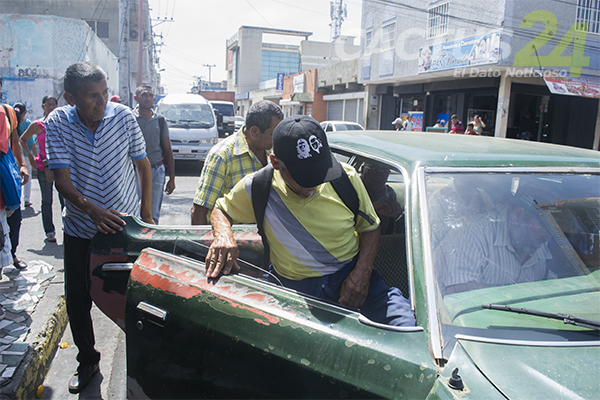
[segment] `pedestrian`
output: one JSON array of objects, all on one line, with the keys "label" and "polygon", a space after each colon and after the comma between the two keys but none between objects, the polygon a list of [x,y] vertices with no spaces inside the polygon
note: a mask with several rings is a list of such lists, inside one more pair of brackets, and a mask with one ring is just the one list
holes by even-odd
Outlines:
[{"label": "pedestrian", "polygon": [[[173,153],[170,141],[168,125],[164,117],[154,112],[155,97],[152,87],[147,85],[141,85],[136,88],[136,94],[134,98],[138,104],[133,113],[137,120],[145,140],[147,156],[151,165],[152,171],[152,214],[155,225],[159,223],[160,211],[163,198],[163,192],[168,195],[172,194],[175,189],[175,174],[174,170],[175,166]],[[165,189],[165,182],[166,170],[169,174],[169,179]]]},{"label": "pedestrian", "polygon": [[[22,183],[26,183],[29,179],[29,176],[18,137],[17,132],[17,118],[14,109],[7,105],[3,105],[0,109],[0,158],[9,157],[12,153],[19,167]],[[3,191],[0,189],[0,237],[2,240],[0,254],[0,282],[7,282],[9,278],[2,276],[2,269],[7,266],[13,265],[18,268],[19,264],[15,265],[15,261],[11,254],[12,246],[10,235],[10,228],[8,222],[8,218],[11,210],[7,209]],[[0,307],[0,319],[4,318],[4,312]],[[2,79],[0,76],[0,93],[3,83]]]},{"label": "pedestrian", "polygon": [[[34,162],[36,173],[41,195],[41,205],[42,223],[46,238],[50,242],[56,242],[56,232],[53,220],[52,203],[53,205],[53,173],[48,167],[46,147],[46,139],[45,120],[48,116],[57,106],[57,99],[52,96],[45,96],[42,101],[42,108],[44,112],[44,118],[36,120],[29,127],[21,136],[21,142],[23,147],[32,137],[37,136],[39,151],[35,157]],[[33,157],[33,154],[25,147],[28,157]]]},{"label": "pedestrian", "polygon": [[531,117],[530,112],[526,112],[524,116],[521,120],[519,126],[518,132],[518,136],[521,140],[525,140],[529,141],[532,137],[535,129],[535,123]]},{"label": "pedestrian", "polygon": [[257,171],[268,164],[268,159],[272,145],[272,135],[275,128],[284,117],[280,107],[271,101],[265,100],[253,104],[247,113],[245,123],[237,132],[219,143],[210,150],[205,162],[194,198],[191,213],[191,225],[208,225],[208,214],[213,208],[217,200],[229,192],[233,186],[247,174]]},{"label": "pedestrian", "polygon": [[398,117],[391,123],[395,126],[396,130],[397,131],[398,131],[402,130],[403,122],[403,120],[399,117]]},{"label": "pedestrian", "polygon": [[[92,376],[99,371],[100,353],[96,350],[91,313],[92,300],[88,288],[88,254],[92,237],[96,234],[114,234],[122,231],[125,223],[120,216],[127,214],[141,217],[144,222],[153,224],[151,212],[151,168],[146,155],[143,135],[130,109],[120,104],[108,101],[108,87],[106,74],[100,67],[90,62],[79,62],[68,67],[64,76],[64,98],[68,104],[53,111],[44,121],[47,134],[46,145],[49,167],[54,173],[57,189],[66,201],[63,211],[65,292],[67,311],[74,341],[79,351],[77,357],[79,365],[69,384],[69,393],[79,393],[87,386]],[[138,195],[135,165],[141,186],[141,203]]]},{"label": "pedestrian", "polygon": [[455,114],[451,116],[451,120],[450,133],[457,134],[463,134],[465,129],[464,130],[464,126],[462,122],[458,120],[458,116]]},{"label": "pedestrian", "polygon": [[481,135],[482,133],[483,128],[486,128],[486,125],[479,115],[475,115],[473,121],[474,126],[473,130],[475,131],[477,135]]},{"label": "pedestrian", "polygon": [[110,99],[111,102],[118,103],[122,104],[123,103],[121,97],[117,95],[113,95]]},{"label": "pedestrian", "polygon": [[465,135],[478,135],[478,134],[474,129],[474,124],[473,122],[469,122],[467,125],[467,128],[465,132]]},{"label": "pedestrian", "polygon": [[407,131],[412,131],[413,129],[412,114],[410,113],[408,113],[407,117],[404,121],[402,130]]},{"label": "pedestrian", "polygon": [[[32,172],[32,168],[34,164],[30,158],[27,154],[27,150],[33,153],[37,154],[36,145],[37,147],[36,137],[32,136],[26,143],[21,143],[22,148],[24,153],[24,159],[27,165],[27,169],[30,176],[31,177]],[[17,131],[18,131],[19,136],[23,134],[29,126],[31,124],[31,120],[27,119],[25,115],[29,112],[28,111],[25,104],[21,103],[18,103],[14,105],[17,106],[17,104],[24,109],[23,116],[19,122]],[[25,207],[29,207],[32,205],[31,200],[31,178],[22,186],[23,203]]]},{"label": "pedestrian", "polygon": [[[263,241],[269,245],[273,273],[286,287],[349,307],[357,307],[368,318],[379,323],[400,326],[415,326],[415,319],[408,302],[398,288],[388,288],[380,274],[372,268],[380,238],[379,219],[360,178],[353,167],[339,163],[330,150],[325,132],[318,122],[309,116],[292,116],[283,120],[273,132],[273,152],[270,156],[271,165],[241,180],[228,195],[219,199],[211,216],[214,238],[206,257],[206,277],[217,278],[222,271],[225,275],[237,266],[238,248],[231,229],[231,223],[262,223]],[[255,195],[254,179],[262,180],[268,170],[272,173],[264,207],[264,223],[255,219],[255,203],[261,196]],[[358,209],[353,213],[333,185],[332,181],[347,182],[339,193],[354,191],[358,199]]]}]

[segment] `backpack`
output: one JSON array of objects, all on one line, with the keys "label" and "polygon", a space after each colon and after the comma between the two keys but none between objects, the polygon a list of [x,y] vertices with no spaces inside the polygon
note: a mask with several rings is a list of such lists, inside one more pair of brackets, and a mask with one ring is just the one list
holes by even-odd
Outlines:
[{"label": "backpack", "polygon": [[[254,213],[257,224],[258,232],[262,239],[264,250],[263,268],[267,268],[269,264],[270,254],[270,250],[264,230],[264,217],[271,187],[274,170],[273,165],[269,164],[255,173],[251,186],[252,201]],[[358,195],[347,174],[344,169],[344,172],[340,177],[330,182],[344,203],[354,214],[355,223],[359,214],[359,200]]]}]

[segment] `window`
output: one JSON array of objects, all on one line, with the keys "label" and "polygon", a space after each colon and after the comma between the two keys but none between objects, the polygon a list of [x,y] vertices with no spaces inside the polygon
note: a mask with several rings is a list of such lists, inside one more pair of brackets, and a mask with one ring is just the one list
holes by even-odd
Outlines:
[{"label": "window", "polygon": [[576,30],[581,31],[585,31],[598,34],[600,31],[600,2],[592,0],[578,0],[576,20]]},{"label": "window", "polygon": [[441,5],[428,9],[428,38],[431,38],[442,35],[447,34],[448,30],[449,10],[449,2]]},{"label": "window", "polygon": [[269,51],[263,50],[261,57],[261,82],[267,80],[276,79],[278,73],[284,73],[287,75],[300,72],[300,53],[293,53]]},{"label": "window", "polygon": [[365,36],[365,45],[364,54],[366,55],[370,55],[371,53],[371,45],[373,33],[372,29],[368,31],[366,31]]},{"label": "window", "polygon": [[109,23],[108,21],[104,21],[86,20],[85,22],[89,25],[93,32],[100,38],[108,39],[109,37]]},{"label": "window", "polygon": [[396,23],[395,21],[382,26],[381,41],[381,49],[382,51],[394,49],[395,45]]}]

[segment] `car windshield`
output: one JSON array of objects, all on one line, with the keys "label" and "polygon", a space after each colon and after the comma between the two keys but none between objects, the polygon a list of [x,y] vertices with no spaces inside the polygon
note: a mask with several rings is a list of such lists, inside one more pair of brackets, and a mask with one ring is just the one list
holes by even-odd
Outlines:
[{"label": "car windshield", "polygon": [[504,312],[497,309],[482,309],[483,304],[497,304],[571,315],[592,320],[600,320],[598,297],[600,290],[599,234],[600,230],[600,176],[596,174],[522,173],[444,173],[427,173],[426,182],[433,263],[433,273],[438,299],[438,316],[443,327],[463,327],[485,329],[528,329],[537,328],[567,330],[583,330],[584,328],[541,317]]},{"label": "car windshield", "polygon": [[212,107],[218,111],[224,116],[233,116],[234,114],[234,109],[232,104],[228,104],[212,103]]},{"label": "car windshield", "polygon": [[350,124],[340,123],[336,123],[335,126],[337,131],[343,131],[360,130],[364,130],[361,125],[355,124]]},{"label": "car windshield", "polygon": [[170,126],[179,127],[212,127],[215,123],[214,116],[210,105],[206,104],[160,104],[158,108],[158,113],[164,115]]}]

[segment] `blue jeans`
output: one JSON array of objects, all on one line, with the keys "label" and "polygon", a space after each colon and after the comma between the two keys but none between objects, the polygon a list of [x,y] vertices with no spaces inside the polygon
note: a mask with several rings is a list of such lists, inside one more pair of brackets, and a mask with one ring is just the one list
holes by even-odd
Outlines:
[{"label": "blue jeans", "polygon": [[42,202],[41,207],[42,221],[44,230],[46,234],[55,233],[55,227],[53,223],[52,205],[53,203],[53,183],[47,181],[46,176],[44,171],[37,170],[37,177],[40,188]]},{"label": "blue jeans", "polygon": [[[415,326],[416,322],[408,301],[397,287],[388,288],[382,277],[377,271],[373,269],[370,279],[368,296],[360,311],[364,316],[375,322],[395,326]],[[284,286],[315,297],[334,302],[339,300],[342,284],[355,266],[359,256],[357,256],[335,273],[321,277],[307,278],[300,280],[292,280],[284,278],[272,271],[281,281]]]},{"label": "blue jeans", "polygon": [[158,224],[160,215],[160,210],[163,198],[164,189],[165,181],[165,167],[162,163],[159,167],[152,167],[152,193],[151,210],[153,219],[156,225]]}]

